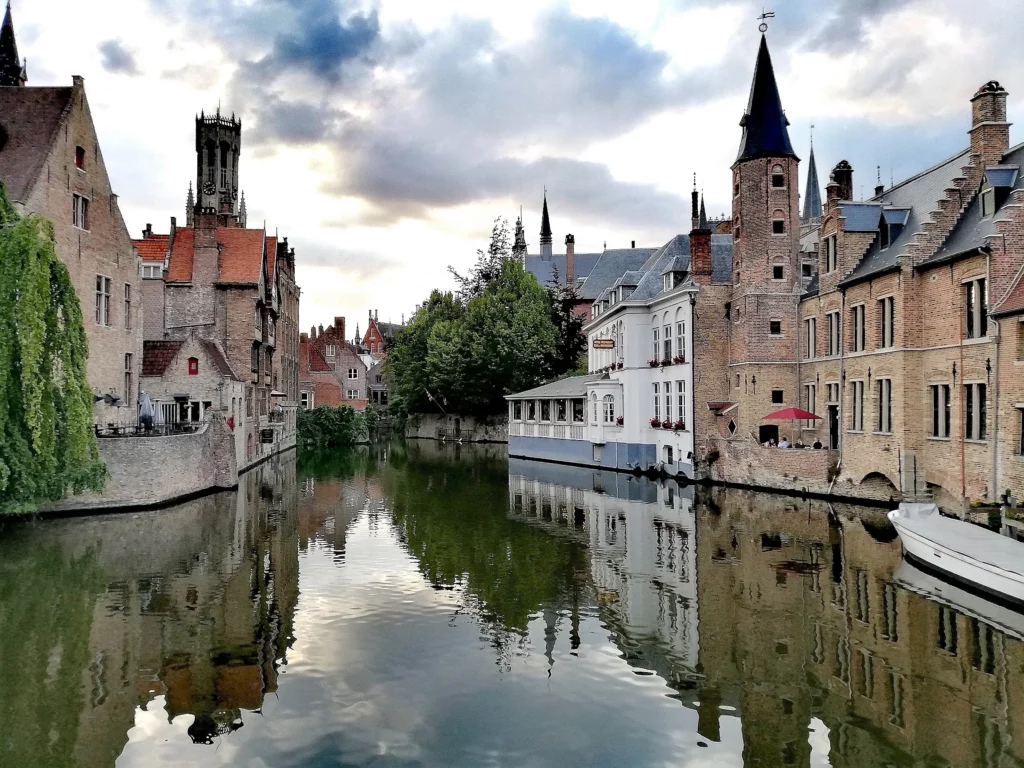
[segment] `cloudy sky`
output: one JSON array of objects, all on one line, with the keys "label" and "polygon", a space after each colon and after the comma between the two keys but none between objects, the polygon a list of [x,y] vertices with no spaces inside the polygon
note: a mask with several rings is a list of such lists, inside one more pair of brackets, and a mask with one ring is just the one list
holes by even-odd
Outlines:
[{"label": "cloudy sky", "polygon": [[[288,236],[298,255],[303,327],[343,314],[364,326],[368,308],[396,322],[434,287],[450,287],[445,267],[469,265],[498,215],[513,221],[522,205],[531,251],[536,251],[542,190],[547,186],[556,246],[572,231],[578,252],[636,243],[655,246],[688,229],[688,194],[695,172],[712,215],[727,211],[730,178],[756,50],[761,2],[698,0],[139,0],[120,2],[67,0],[13,0],[20,52],[28,58],[30,85],[67,84],[74,73],[84,76],[104,155],[130,229],[137,235],[148,221],[164,233],[173,214],[181,219],[194,165],[194,114],[201,109],[235,112],[243,118],[241,181],[249,207],[249,224]],[[1018,0],[778,0],[768,37],[795,148],[806,159],[811,123],[822,184],[831,166],[844,157],[855,166],[855,192],[871,192],[879,165],[883,181],[902,179],[965,145],[971,95],[985,80],[998,79],[1010,92],[1010,120],[1022,121],[1024,61],[1017,53],[1024,23]]]}]

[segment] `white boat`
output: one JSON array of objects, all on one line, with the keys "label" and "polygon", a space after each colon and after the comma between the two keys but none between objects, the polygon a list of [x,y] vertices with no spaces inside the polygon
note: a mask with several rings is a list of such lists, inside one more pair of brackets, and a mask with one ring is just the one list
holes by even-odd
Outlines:
[{"label": "white boat", "polygon": [[902,541],[904,553],[924,566],[939,571],[972,587],[1024,606],[1024,545],[1000,534],[973,524],[942,516],[934,503],[904,503],[888,514]]},{"label": "white boat", "polygon": [[978,594],[965,590],[952,581],[948,581],[921,570],[905,559],[894,572],[894,581],[900,586],[926,598],[945,605],[968,617],[977,619],[1014,638],[1024,641],[1024,613],[1002,604],[994,602]]}]

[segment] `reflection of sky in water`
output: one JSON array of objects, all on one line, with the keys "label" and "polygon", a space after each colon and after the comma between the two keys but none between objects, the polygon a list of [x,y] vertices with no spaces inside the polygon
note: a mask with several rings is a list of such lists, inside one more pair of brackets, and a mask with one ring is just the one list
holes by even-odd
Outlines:
[{"label": "reflection of sky in water", "polygon": [[139,712],[117,766],[183,765],[306,766],[348,765],[595,766],[740,764],[741,738],[736,717],[722,718],[722,742],[699,748],[695,712],[681,706],[658,676],[634,674],[590,608],[580,619],[581,648],[571,652],[567,616],[562,616],[549,675],[542,616],[531,617],[526,653],[515,655],[507,672],[500,668],[491,641],[472,614],[463,613],[464,590],[433,590],[387,525],[371,530],[364,514],[347,531],[345,563],[339,565],[326,548],[314,545],[300,557],[300,596],[295,621],[295,643],[283,668],[279,692],[266,698],[261,715],[246,713],[244,728],[216,739],[214,747],[193,745],[186,734],[191,715],[167,723],[160,698]]}]

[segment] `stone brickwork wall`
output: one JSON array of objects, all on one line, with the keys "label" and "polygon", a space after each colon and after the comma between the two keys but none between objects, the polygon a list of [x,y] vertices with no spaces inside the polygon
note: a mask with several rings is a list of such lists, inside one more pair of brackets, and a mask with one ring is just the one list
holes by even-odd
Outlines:
[{"label": "stone brickwork wall", "polygon": [[[38,178],[24,202],[23,212],[40,214],[53,223],[58,256],[67,267],[80,302],[89,346],[87,377],[94,394],[115,393],[134,405],[141,370],[142,302],[139,259],[124,222],[106,170],[81,77],[75,77],[71,105]],[[104,316],[98,323],[96,313],[97,276],[110,278],[109,324]],[[74,226],[72,219],[73,197],[76,193],[88,199],[87,230]],[[125,392],[126,354],[128,358],[132,392]],[[83,168],[76,167],[76,147],[84,149]],[[101,404],[96,406],[98,421],[105,421],[107,407]],[[130,309],[125,300],[126,285],[131,293]]]},{"label": "stone brickwork wall", "polygon": [[162,279],[143,279],[141,283],[142,316],[143,336],[144,340],[160,340],[164,338],[165,319],[164,314],[164,284]]},{"label": "stone brickwork wall", "polygon": [[406,426],[406,438],[437,439],[443,436],[447,440],[460,439],[464,442],[508,442],[508,425],[505,416],[480,419],[470,416],[431,414],[419,414],[410,416]]}]

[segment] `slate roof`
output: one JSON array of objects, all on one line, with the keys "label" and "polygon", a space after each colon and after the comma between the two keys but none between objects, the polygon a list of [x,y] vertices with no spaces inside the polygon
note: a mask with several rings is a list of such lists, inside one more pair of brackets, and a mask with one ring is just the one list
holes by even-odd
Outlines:
[{"label": "slate roof", "polygon": [[[266,238],[263,230],[221,227],[217,231],[217,242],[220,247],[218,283],[245,284],[258,284],[263,263],[264,249],[272,238]],[[192,282],[195,237],[193,228],[178,228],[171,251],[166,278],[168,282]]]},{"label": "slate roof", "polygon": [[23,72],[22,62],[18,52],[11,13],[10,1],[8,2],[4,19],[0,27],[0,86],[9,86],[16,87],[20,85]]},{"label": "slate roof", "polygon": [[765,37],[762,34],[746,112],[740,122],[743,132],[736,162],[761,157],[797,157],[790,142],[787,127],[789,123],[783,110]]},{"label": "slate roof", "polygon": [[[864,206],[870,204],[909,209],[906,225],[886,249],[882,249],[877,237],[862,259],[839,284],[842,285],[852,283],[899,268],[899,255],[912,240],[915,233],[919,232],[924,222],[930,220],[930,214],[945,195],[945,191],[961,173],[961,169],[968,161],[969,147],[936,165],[886,190],[866,203],[856,204],[843,204],[844,214],[848,206]],[[881,208],[876,208],[875,230],[880,216]],[[868,215],[859,211],[854,216]]]},{"label": "slate roof", "polygon": [[[552,254],[551,259],[545,259],[539,255],[527,255],[525,267],[528,272],[534,275],[540,285],[547,286],[551,281],[556,267],[559,274],[559,285],[565,285],[567,275],[565,254]],[[602,254],[598,253],[575,253],[574,258],[574,265],[575,277],[577,281],[590,275]]]},{"label": "slate roof", "polygon": [[598,380],[601,376],[584,375],[562,379],[527,391],[506,395],[506,399],[560,398],[586,397],[587,383]]},{"label": "slate roof", "polygon": [[169,235],[153,235],[151,237],[132,241],[142,261],[157,262],[163,262],[169,245]]},{"label": "slate roof", "polygon": [[822,215],[822,206],[820,192],[820,187],[816,167],[816,163],[812,145],[810,150],[808,167],[807,180],[804,197],[804,205],[802,218],[806,220],[814,218],[820,218]]},{"label": "slate roof", "polygon": [[57,133],[72,102],[73,87],[0,87],[0,124],[7,135],[7,141],[0,152],[0,176],[12,201],[24,203],[34,183],[40,175]]},{"label": "slate roof", "polygon": [[543,201],[542,220],[540,235],[543,238],[551,238],[552,234],[546,197],[546,192],[545,192]]},{"label": "slate roof", "polygon": [[[630,271],[640,270],[646,261],[657,249],[652,248],[606,249],[596,261],[585,281],[579,289],[579,298],[584,301],[595,301],[604,290],[612,286],[618,278]],[[577,254],[577,263],[579,258]]]},{"label": "slate roof", "polygon": [[223,376],[239,380],[242,380],[234,371],[220,347],[212,341],[206,340],[200,340],[200,344],[208,355],[217,373]]},{"label": "slate roof", "polygon": [[180,350],[184,342],[180,341],[158,340],[145,340],[143,345],[142,376],[162,376],[165,372]]},{"label": "slate roof", "polygon": [[882,208],[881,203],[864,203],[844,202],[841,206],[840,217],[845,220],[844,230],[848,232],[878,232]]}]

